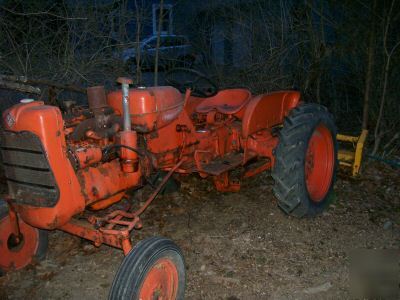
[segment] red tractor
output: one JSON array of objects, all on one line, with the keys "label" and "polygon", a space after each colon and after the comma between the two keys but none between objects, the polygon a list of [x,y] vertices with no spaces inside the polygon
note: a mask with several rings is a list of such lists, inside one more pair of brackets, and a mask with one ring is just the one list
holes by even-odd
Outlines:
[{"label": "red tractor", "polygon": [[[142,227],[140,216],[174,174],[197,174],[212,181],[219,192],[239,191],[242,179],[270,170],[275,183],[273,190],[281,209],[288,214],[299,217],[316,215],[325,208],[332,192],[337,162],[336,128],[331,114],[321,105],[302,102],[297,91],[283,91],[253,96],[249,90],[238,88],[221,90],[208,78],[194,70],[174,69],[165,76],[168,86],[128,88],[132,81],[126,78],[119,78],[122,89],[106,93],[103,86],[87,88],[88,107],[75,105],[67,101],[63,113],[58,107],[46,105],[42,101],[24,100],[4,112],[0,147],[8,186],[8,194],[0,205],[0,268],[4,271],[23,268],[34,260],[44,256],[47,244],[47,231],[58,229],[91,241],[97,246],[105,244],[124,250],[125,257],[112,284],[109,299],[183,299],[185,284],[185,267],[181,250],[170,239],[155,237],[143,240],[132,246],[133,231]],[[141,207],[133,211],[133,204],[125,209],[112,209],[114,204],[130,196],[126,192],[144,187],[152,174],[163,171],[164,176]]]}]

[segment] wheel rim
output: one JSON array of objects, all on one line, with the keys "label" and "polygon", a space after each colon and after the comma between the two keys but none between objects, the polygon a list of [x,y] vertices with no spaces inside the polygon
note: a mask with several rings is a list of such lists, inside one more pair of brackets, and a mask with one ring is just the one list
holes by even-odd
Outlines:
[{"label": "wheel rim", "polygon": [[320,124],[315,129],[309,141],[305,159],[305,173],[307,190],[312,201],[317,203],[323,200],[328,192],[331,185],[333,174],[335,161],[334,154],[334,146],[331,131],[324,125]]},{"label": "wheel rim", "polygon": [[13,239],[11,221],[10,223],[9,215],[0,220],[0,268],[6,271],[20,269],[32,262],[32,257],[36,254],[39,244],[39,231],[35,228],[27,224],[20,219],[19,220],[19,224],[22,240],[18,243],[14,243]]},{"label": "wheel rim", "polygon": [[140,290],[139,299],[144,300],[151,300],[156,299],[163,300],[175,299],[177,294],[178,284],[178,272],[176,266],[170,259],[164,258],[157,261],[152,267],[147,274]]}]

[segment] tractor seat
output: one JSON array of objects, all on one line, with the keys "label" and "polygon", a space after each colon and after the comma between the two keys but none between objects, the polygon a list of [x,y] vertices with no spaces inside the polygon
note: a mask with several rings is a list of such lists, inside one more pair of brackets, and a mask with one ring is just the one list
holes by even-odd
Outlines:
[{"label": "tractor seat", "polygon": [[230,115],[234,114],[238,112],[248,103],[252,96],[250,91],[246,89],[227,89],[220,91],[214,96],[207,98],[200,103],[196,108],[196,113],[207,113],[211,111],[215,110],[221,113]]}]

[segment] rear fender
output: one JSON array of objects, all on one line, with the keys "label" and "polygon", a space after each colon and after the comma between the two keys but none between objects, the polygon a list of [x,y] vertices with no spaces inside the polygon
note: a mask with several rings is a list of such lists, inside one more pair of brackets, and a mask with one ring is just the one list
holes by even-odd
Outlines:
[{"label": "rear fender", "polygon": [[260,95],[252,98],[246,107],[245,110],[242,122],[242,136],[245,140],[250,135],[262,129],[269,128],[283,123],[284,117],[288,115],[289,111],[298,105],[300,98],[300,93],[296,91],[280,91],[272,93]]}]

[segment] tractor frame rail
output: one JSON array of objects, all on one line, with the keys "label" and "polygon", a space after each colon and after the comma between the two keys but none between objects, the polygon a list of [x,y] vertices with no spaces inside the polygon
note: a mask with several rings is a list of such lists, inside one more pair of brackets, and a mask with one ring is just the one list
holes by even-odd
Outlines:
[{"label": "tractor frame rail", "polygon": [[95,246],[98,247],[103,244],[106,244],[123,250],[124,254],[127,255],[133,247],[130,238],[130,232],[134,229],[139,229],[143,227],[139,217],[156,197],[172,175],[179,167],[183,163],[185,159],[182,159],[172,168],[170,170],[143,205],[136,211],[132,212],[121,210],[115,210],[103,217],[99,217],[92,215],[84,219],[79,219],[73,218],[66,224],[60,227],[59,229],[77,236],[93,241]]}]

